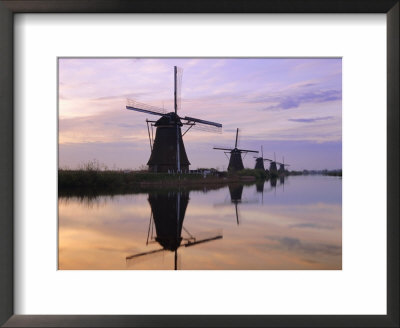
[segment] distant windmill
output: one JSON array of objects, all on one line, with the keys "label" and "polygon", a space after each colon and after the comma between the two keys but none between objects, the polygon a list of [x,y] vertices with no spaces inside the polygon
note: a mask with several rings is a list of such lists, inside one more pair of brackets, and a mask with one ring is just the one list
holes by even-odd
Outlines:
[{"label": "distant windmill", "polygon": [[264,161],[268,161],[272,162],[272,160],[265,158],[263,158],[263,148],[261,145],[261,157],[254,156],[254,157],[256,160],[255,169],[258,169],[265,170],[264,163]]},{"label": "distant windmill", "polygon": [[290,166],[289,164],[285,164],[284,161],[284,156],[283,159],[282,163],[277,162],[277,164],[281,165],[280,166],[278,171],[279,175],[283,175],[286,174],[285,168],[286,166]]},{"label": "distant windmill", "polygon": [[243,153],[253,152],[254,153],[258,153],[258,151],[251,150],[239,149],[237,148],[238,138],[238,133],[239,129],[237,128],[235,145],[234,149],[228,148],[223,148],[215,147],[212,149],[222,150],[226,151],[231,154],[230,155],[228,169],[228,171],[235,171],[244,169],[244,167],[241,155]]},{"label": "distant windmill", "polygon": [[[185,214],[189,201],[189,193],[187,192],[178,190],[158,193],[149,193],[148,201],[151,208],[151,213],[147,237],[146,246],[150,243],[158,243],[162,248],[156,249],[134,254],[126,257],[127,262],[131,263],[166,251],[174,252],[174,269],[178,270],[178,249],[181,247],[188,247],[216,240],[224,238],[221,233],[216,233],[205,238],[199,239],[190,234],[188,230],[183,225]],[[182,237],[182,229],[183,229],[189,237]],[[153,236],[154,229],[156,236]]]},{"label": "distant windmill", "polygon": [[[145,120],[157,128],[154,142],[150,141],[151,155],[147,164],[149,167],[149,171],[158,172],[166,172],[170,171],[183,172],[188,172],[190,163],[187,156],[183,142],[182,137],[187,131],[193,127],[203,130],[212,131],[221,131],[222,124],[186,116],[181,118],[177,113],[180,101],[179,97],[180,91],[180,84],[178,84],[178,68],[174,65],[174,112],[166,113],[164,109],[140,103],[136,101],[128,99],[126,109],[132,110],[148,114],[162,116],[156,121]],[[187,125],[188,129],[182,135],[181,128],[183,125]],[[181,81],[181,70],[179,70],[179,81]],[[150,132],[148,129],[149,135],[150,139]]]},{"label": "distant windmill", "polygon": [[276,162],[275,151],[274,153],[274,161],[272,161],[270,162],[269,173],[270,173],[270,177],[275,178],[278,176],[278,172]]}]

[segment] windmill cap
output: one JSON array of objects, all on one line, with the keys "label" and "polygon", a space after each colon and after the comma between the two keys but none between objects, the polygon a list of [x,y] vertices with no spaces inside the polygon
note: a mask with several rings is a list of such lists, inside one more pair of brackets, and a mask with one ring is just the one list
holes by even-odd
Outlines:
[{"label": "windmill cap", "polygon": [[177,115],[173,112],[171,112],[163,116],[158,120],[156,121],[155,126],[168,125],[176,126],[174,125],[177,124],[181,126],[183,125],[178,115]]}]

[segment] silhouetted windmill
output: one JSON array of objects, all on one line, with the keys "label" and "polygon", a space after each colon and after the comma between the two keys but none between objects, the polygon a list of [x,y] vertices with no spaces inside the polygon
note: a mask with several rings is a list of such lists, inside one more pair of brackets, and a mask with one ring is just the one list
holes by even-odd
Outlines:
[{"label": "silhouetted windmill", "polygon": [[[174,252],[174,269],[178,270],[178,247],[188,247],[215,240],[222,238],[222,234],[216,234],[206,238],[198,239],[188,232],[183,225],[184,218],[189,199],[189,192],[180,191],[170,191],[149,193],[148,201],[151,208],[151,214],[146,243],[146,245],[154,242],[158,243],[162,248],[139,253],[125,257],[127,261],[136,261],[140,259],[166,251]],[[187,233],[188,237],[182,238],[182,229]],[[154,229],[156,236],[153,236]]]},{"label": "silhouetted windmill", "polygon": [[274,161],[272,161],[270,162],[269,173],[271,178],[276,178],[278,176],[278,172],[276,163],[275,152],[274,153]]},{"label": "silhouetted windmill", "polygon": [[[162,116],[156,121],[145,120],[156,127],[156,134],[153,144],[150,138],[150,131],[148,130],[150,142],[151,154],[150,158],[147,164],[149,167],[149,171],[158,172],[166,172],[170,171],[183,172],[188,172],[190,163],[187,156],[183,142],[182,137],[187,131],[193,127],[203,130],[212,131],[221,131],[222,124],[186,116],[181,118],[177,113],[180,102],[179,96],[180,92],[180,85],[177,80],[181,81],[182,70],[179,70],[179,79],[178,76],[178,68],[174,65],[174,112],[166,113],[164,109],[140,103],[136,101],[128,99],[126,109],[132,110],[148,114]],[[181,128],[184,124],[189,127],[182,135]]]},{"label": "silhouetted windmill", "polygon": [[263,146],[261,146],[261,157],[254,156],[254,157],[256,160],[255,169],[258,169],[265,170],[264,163],[264,161],[268,161],[272,162],[272,160],[265,158],[263,158]]},{"label": "silhouetted windmill", "polygon": [[229,152],[230,154],[228,169],[228,171],[235,171],[244,169],[244,167],[241,155],[242,153],[246,153],[247,154],[249,152],[258,153],[258,151],[251,150],[239,149],[237,148],[238,138],[238,133],[239,129],[237,128],[235,144],[235,146],[232,150],[232,148],[223,148],[215,147],[212,149],[223,150]]},{"label": "silhouetted windmill", "polygon": [[279,169],[278,171],[279,175],[283,175],[286,174],[285,167],[290,166],[290,164],[285,164],[284,162],[284,158],[283,156],[283,161],[282,163],[278,162],[276,163],[280,165]]}]

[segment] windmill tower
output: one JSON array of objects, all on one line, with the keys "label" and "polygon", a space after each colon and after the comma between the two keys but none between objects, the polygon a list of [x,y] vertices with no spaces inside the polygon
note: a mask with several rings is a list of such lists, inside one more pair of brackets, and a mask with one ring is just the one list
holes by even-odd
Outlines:
[{"label": "windmill tower", "polygon": [[274,153],[274,161],[271,161],[270,164],[269,171],[270,175],[272,178],[276,178],[278,175],[277,165],[275,156],[275,151]]},{"label": "windmill tower", "polygon": [[284,161],[284,156],[283,159],[282,163],[278,162],[277,164],[279,164],[279,168],[278,173],[280,175],[284,175],[286,174],[285,167],[290,166],[290,164],[285,164]]},{"label": "windmill tower", "polygon": [[[180,84],[182,71],[178,70],[177,66],[174,66],[174,111],[167,113],[164,109],[140,103],[136,101],[128,99],[126,109],[162,117],[156,121],[146,120],[147,124],[149,123],[156,128],[155,138],[153,142],[150,136],[150,131],[148,130],[149,134],[151,153],[150,159],[148,161],[149,171],[156,172],[188,172],[190,163],[187,156],[182,138],[187,131],[192,128],[196,128],[202,130],[221,132],[222,124],[186,116],[182,117],[178,115],[178,109],[180,102]],[[187,125],[187,130],[182,134],[181,128]]]},{"label": "windmill tower", "polygon": [[263,158],[263,148],[261,145],[261,157],[254,156],[254,157],[256,160],[255,169],[260,169],[264,171],[265,171],[264,162],[264,161],[268,161],[272,162],[272,160],[265,158]]},{"label": "windmill tower", "polygon": [[[151,213],[146,244],[146,246],[150,243],[158,243],[162,248],[155,249],[144,252],[134,254],[126,257],[126,261],[133,262],[165,251],[174,252],[174,269],[178,271],[178,249],[181,247],[188,247],[223,238],[222,234],[218,233],[212,235],[205,238],[199,239],[189,233],[183,225],[185,214],[189,201],[189,192],[180,190],[176,191],[170,191],[149,193],[148,199],[151,209]],[[183,229],[189,237],[182,237],[182,230]],[[152,235],[155,230],[155,236]]]},{"label": "windmill tower", "polygon": [[227,151],[224,153],[230,153],[229,163],[228,167],[228,171],[236,171],[244,169],[244,167],[241,154],[243,153],[247,154],[249,152],[258,153],[258,151],[251,150],[239,149],[237,148],[238,138],[238,133],[239,129],[237,128],[235,144],[235,146],[233,149],[229,148],[223,148],[215,147],[212,149],[222,150]]}]

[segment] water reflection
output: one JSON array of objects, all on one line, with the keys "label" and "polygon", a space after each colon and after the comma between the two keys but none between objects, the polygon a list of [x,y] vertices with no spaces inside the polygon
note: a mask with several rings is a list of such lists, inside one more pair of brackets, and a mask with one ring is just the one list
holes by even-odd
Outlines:
[{"label": "water reflection", "polygon": [[59,269],[79,270],[96,269],[143,269],[147,270],[172,269],[201,270],[242,269],[246,270],[259,269],[341,269],[341,235],[342,231],[341,214],[341,179],[333,177],[299,176],[253,183],[224,185],[197,189],[142,189],[135,194],[119,195],[59,197]]},{"label": "water reflection", "polygon": [[[153,241],[155,241],[163,248],[135,254],[125,257],[130,264],[137,259],[164,251],[174,252],[174,269],[178,270],[178,248],[182,246],[187,247],[223,238],[221,233],[207,238],[198,239],[189,232],[183,225],[185,214],[189,201],[189,192],[178,190],[179,191],[155,192],[149,193],[148,200],[151,207],[151,212],[146,244],[147,245]],[[187,233],[188,237],[182,238],[182,228]],[[156,236],[153,235],[154,225]],[[183,239],[183,245],[181,244]]]},{"label": "water reflection", "polygon": [[229,190],[231,201],[231,203],[233,203],[235,207],[236,219],[237,225],[239,225],[239,219],[238,208],[238,204],[242,201],[243,185],[239,185],[238,184],[234,185],[229,185]]}]

